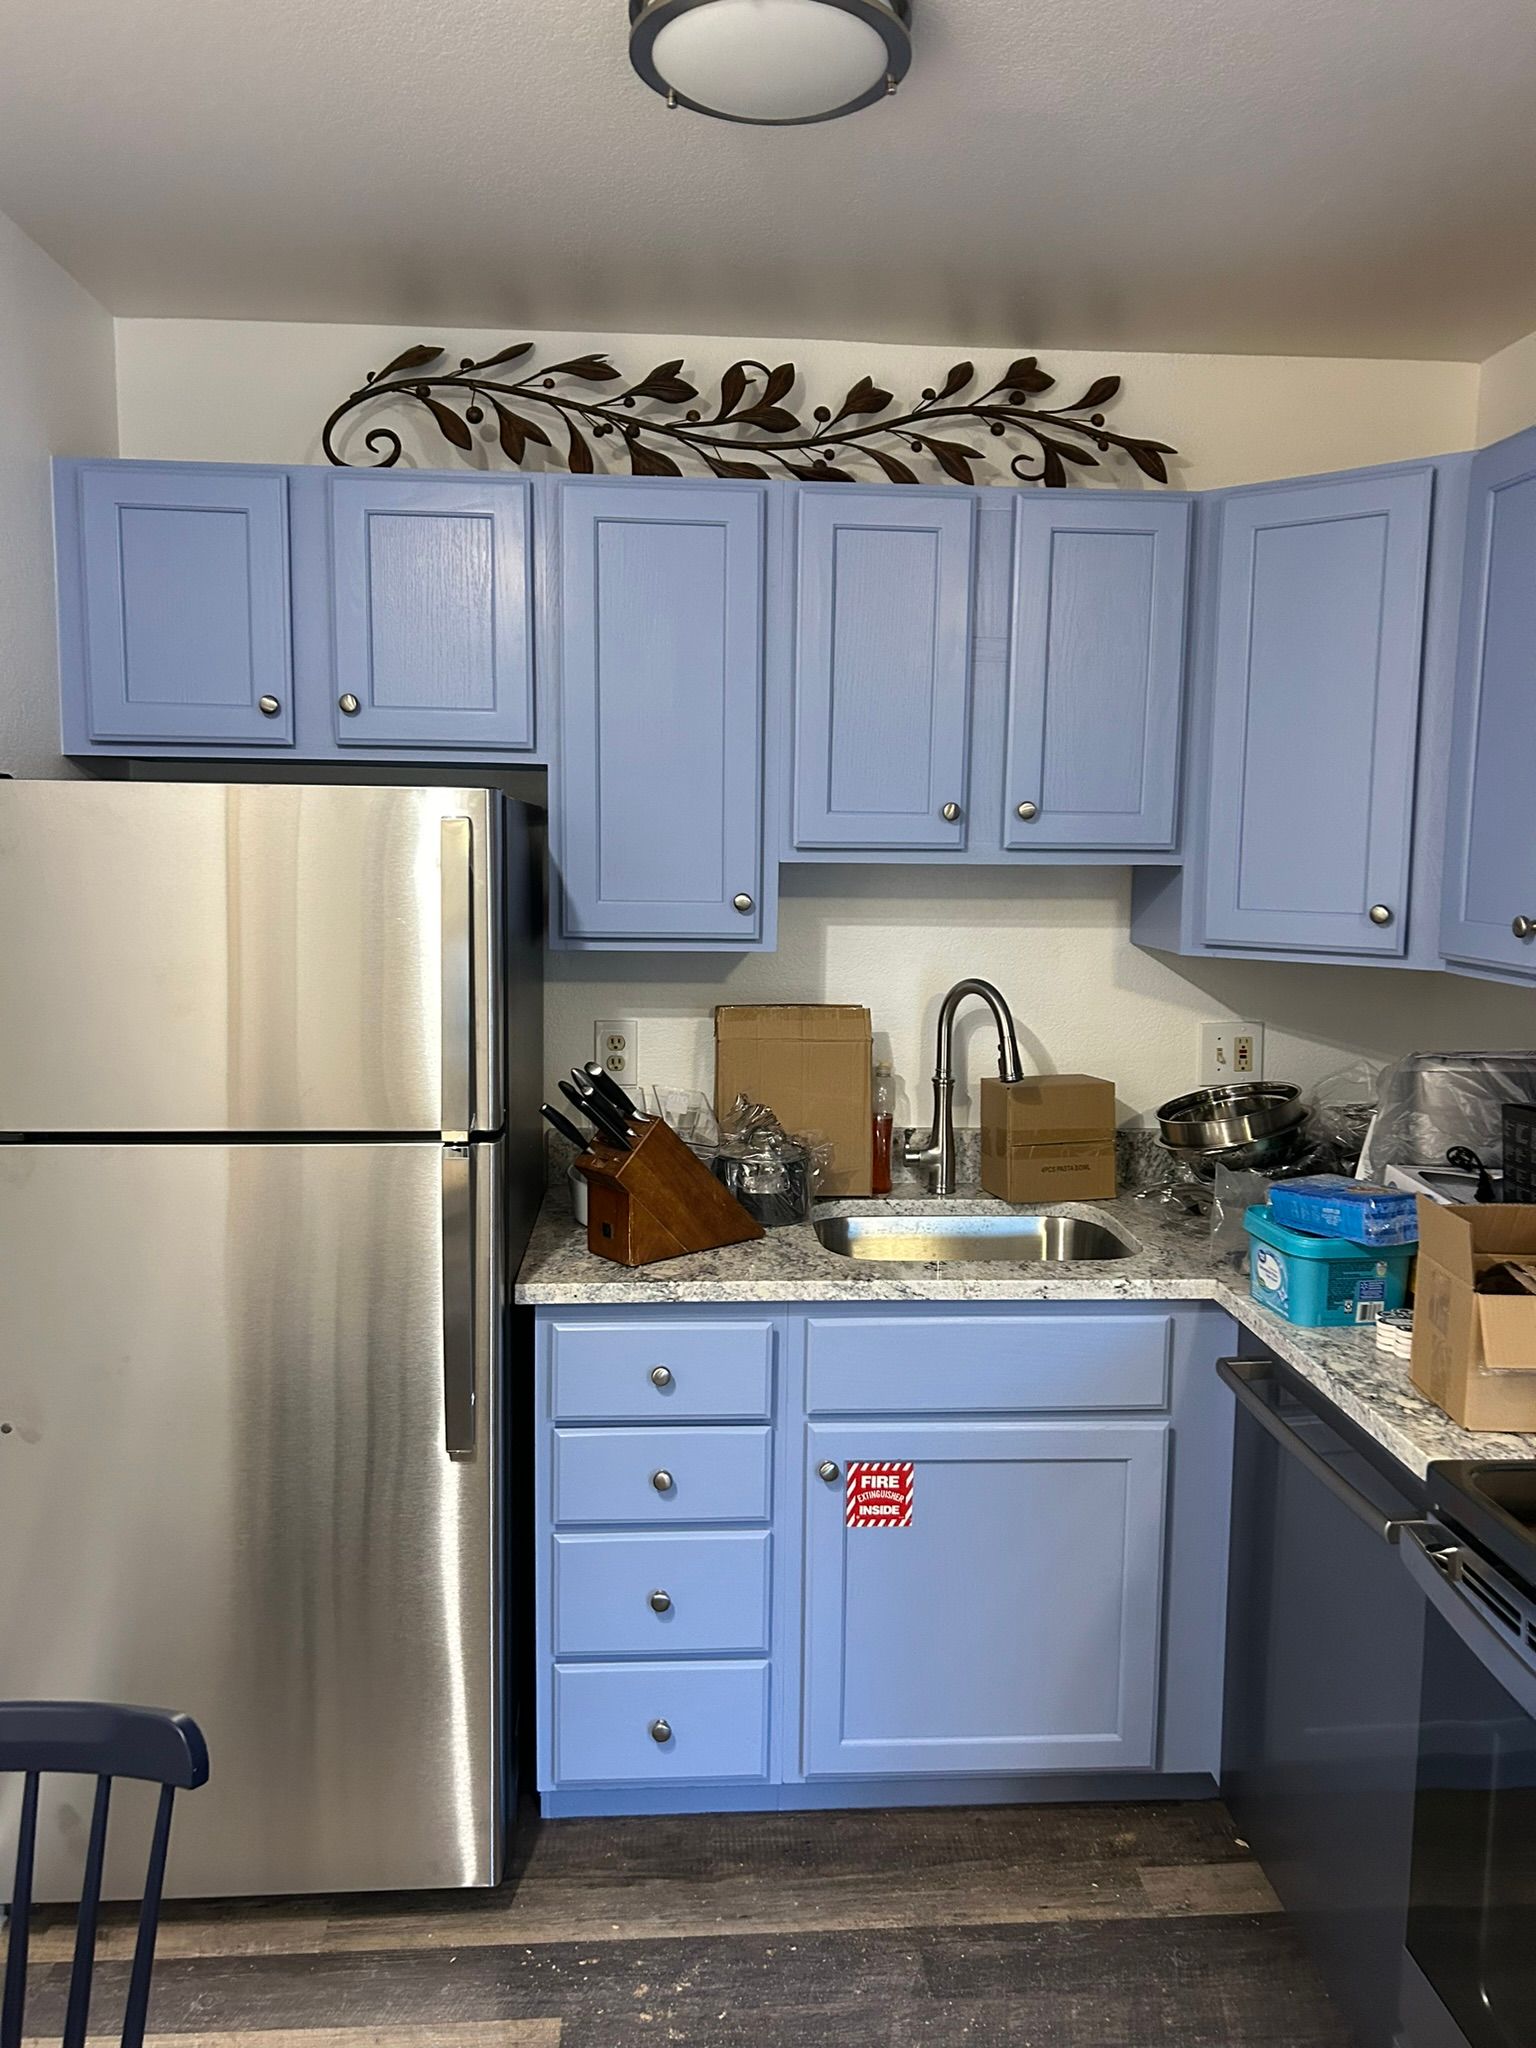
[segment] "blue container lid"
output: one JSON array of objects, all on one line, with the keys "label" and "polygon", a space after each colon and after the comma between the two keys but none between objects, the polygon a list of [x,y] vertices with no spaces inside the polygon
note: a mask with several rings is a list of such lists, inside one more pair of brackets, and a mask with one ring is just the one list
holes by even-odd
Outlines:
[{"label": "blue container lid", "polygon": [[1321,1237],[1287,1227],[1273,1220],[1267,1203],[1250,1207],[1245,1214],[1245,1227],[1249,1235],[1292,1257],[1333,1262],[1368,1260],[1374,1263],[1384,1258],[1412,1256],[1413,1247],[1373,1246],[1334,1237]]}]

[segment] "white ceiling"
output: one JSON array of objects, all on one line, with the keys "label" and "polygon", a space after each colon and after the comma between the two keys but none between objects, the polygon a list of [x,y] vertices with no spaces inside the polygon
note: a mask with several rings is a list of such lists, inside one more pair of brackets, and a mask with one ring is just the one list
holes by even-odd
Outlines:
[{"label": "white ceiling", "polygon": [[1536,325],[1536,12],[1533,0],[914,0],[914,67],[896,99],[823,127],[758,131],[668,110],[629,70],[622,0],[7,0],[0,9],[0,205],[118,314],[369,321],[1122,348],[1480,358]]}]

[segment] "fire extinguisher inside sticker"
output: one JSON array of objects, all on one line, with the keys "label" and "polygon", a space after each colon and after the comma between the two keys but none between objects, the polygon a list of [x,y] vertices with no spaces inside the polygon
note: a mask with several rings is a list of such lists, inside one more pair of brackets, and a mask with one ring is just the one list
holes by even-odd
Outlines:
[{"label": "fire extinguisher inside sticker", "polygon": [[913,1461],[849,1461],[847,1468],[845,1521],[850,1529],[909,1528],[913,1518],[914,1468]]}]

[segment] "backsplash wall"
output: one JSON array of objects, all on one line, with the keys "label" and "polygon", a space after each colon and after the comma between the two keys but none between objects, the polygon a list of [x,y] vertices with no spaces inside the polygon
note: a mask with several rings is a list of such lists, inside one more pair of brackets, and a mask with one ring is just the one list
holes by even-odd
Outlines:
[{"label": "backsplash wall", "polygon": [[[1531,1046],[1536,1043],[1536,994],[1441,974],[1225,961],[1172,961],[1133,947],[1128,938],[1130,874],[1121,869],[784,868],[777,952],[744,957],[550,953],[545,1021],[550,1084],[575,1061],[591,1058],[593,1020],[622,1015],[640,1020],[639,1081],[713,1091],[712,1011],[715,1003],[808,1000],[864,1003],[871,1009],[878,1050],[888,1049],[902,1083],[910,1122],[927,1120],[937,1007],[945,990],[964,975],[980,975],[998,983],[1015,1013],[1026,1071],[1093,1071],[1116,1081],[1121,1120],[1144,1119],[1165,1099],[1197,1083],[1197,1026],[1205,1018],[1242,1017],[1266,1024],[1266,1073],[1306,1085],[1358,1056],[1383,1060],[1420,1048]],[[974,1123],[976,1083],[996,1066],[990,1018],[978,1003],[962,1013],[957,1060],[956,1121]]]}]

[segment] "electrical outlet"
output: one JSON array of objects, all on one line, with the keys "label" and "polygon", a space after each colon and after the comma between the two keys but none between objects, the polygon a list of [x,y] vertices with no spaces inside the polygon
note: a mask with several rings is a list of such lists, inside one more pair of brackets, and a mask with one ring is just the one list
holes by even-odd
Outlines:
[{"label": "electrical outlet", "polygon": [[638,1021],[634,1019],[597,1020],[594,1026],[594,1058],[616,1082],[627,1088],[636,1086],[638,1071]]},{"label": "electrical outlet", "polygon": [[1202,1022],[1199,1031],[1199,1066],[1202,1085],[1217,1085],[1262,1077],[1264,1069],[1264,1033],[1262,1023],[1239,1021]]}]

